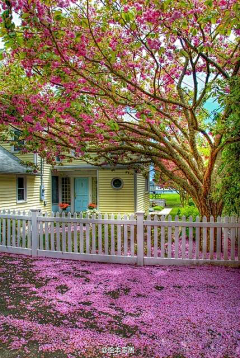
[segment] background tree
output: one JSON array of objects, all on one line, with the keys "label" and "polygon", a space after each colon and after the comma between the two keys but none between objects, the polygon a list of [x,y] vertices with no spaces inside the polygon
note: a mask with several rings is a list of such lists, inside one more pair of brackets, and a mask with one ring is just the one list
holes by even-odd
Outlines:
[{"label": "background tree", "polygon": [[[240,4],[237,0],[153,1],[144,0],[138,1],[87,1],[7,0],[2,2],[2,34],[6,47],[12,49],[11,61],[19,61],[27,76],[32,78],[36,84],[35,93],[14,94],[10,99],[15,111],[13,116],[2,109],[2,123],[12,123],[21,127],[27,140],[50,161],[57,155],[75,150],[75,156],[84,156],[85,160],[99,165],[122,163],[128,166],[152,163],[158,172],[166,177],[191,196],[202,215],[218,215],[222,213],[223,202],[221,197],[214,196],[216,179],[221,161],[221,153],[230,143],[239,143],[239,131],[229,131],[228,124],[234,108],[227,103],[222,103],[216,120],[211,120],[211,116],[204,107],[207,100],[213,97],[218,98],[222,94],[231,96],[234,81],[239,75],[240,62],[239,55],[240,30],[239,23]],[[12,23],[12,11],[19,13],[22,25],[15,27]],[[124,116],[126,106],[132,111]]]}]

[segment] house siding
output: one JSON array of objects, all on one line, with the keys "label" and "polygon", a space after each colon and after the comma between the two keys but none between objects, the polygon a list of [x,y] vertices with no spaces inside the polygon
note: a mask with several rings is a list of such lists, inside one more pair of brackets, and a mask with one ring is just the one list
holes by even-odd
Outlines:
[{"label": "house siding", "polygon": [[27,183],[27,200],[22,203],[17,203],[17,183],[16,181],[17,175],[11,175],[0,175],[0,210],[7,209],[16,210],[27,211],[33,208],[38,208],[44,211],[51,211],[51,201],[48,201],[48,205],[45,207],[43,201],[40,201],[40,176],[32,176],[26,175]]},{"label": "house siding", "polygon": [[[99,170],[98,180],[99,178],[98,189],[99,191],[98,196],[99,200],[98,205],[98,210],[103,213],[134,213],[134,174],[133,170],[127,173],[125,169],[121,170],[117,170],[113,171],[109,170]],[[123,180],[124,184],[122,188],[118,190],[112,188],[111,183],[112,179],[117,177]]]}]

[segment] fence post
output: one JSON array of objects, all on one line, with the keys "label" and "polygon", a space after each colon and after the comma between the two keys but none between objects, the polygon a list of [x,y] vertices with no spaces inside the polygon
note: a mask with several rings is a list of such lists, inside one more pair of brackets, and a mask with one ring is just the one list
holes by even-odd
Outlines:
[{"label": "fence post", "polygon": [[33,209],[29,210],[32,212],[32,256],[37,256],[38,244],[38,239],[39,235],[38,234],[38,230],[37,217],[40,211],[40,209]]},{"label": "fence post", "polygon": [[144,228],[143,226],[144,212],[138,212],[136,213],[137,217],[137,265],[142,266],[143,266],[144,248]]}]

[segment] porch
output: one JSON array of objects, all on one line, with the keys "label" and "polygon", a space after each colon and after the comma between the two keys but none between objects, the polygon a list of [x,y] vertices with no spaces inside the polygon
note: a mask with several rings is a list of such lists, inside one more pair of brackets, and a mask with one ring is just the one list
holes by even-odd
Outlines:
[{"label": "porch", "polygon": [[66,170],[64,167],[60,167],[52,171],[52,211],[55,212],[61,211],[59,204],[63,203],[69,205],[65,212],[81,212],[87,210],[89,203],[93,203],[97,205],[97,186],[97,182],[98,170],[90,169],[85,169],[79,170],[75,169],[69,170],[69,166]]}]

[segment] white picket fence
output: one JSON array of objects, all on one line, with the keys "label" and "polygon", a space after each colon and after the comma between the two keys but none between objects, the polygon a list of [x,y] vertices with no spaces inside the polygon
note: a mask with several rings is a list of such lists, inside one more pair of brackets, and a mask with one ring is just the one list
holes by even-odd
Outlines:
[{"label": "white picket fence", "polygon": [[29,213],[0,210],[0,252],[16,253],[37,256],[80,260],[101,262],[146,265],[200,264],[209,263],[240,266],[240,218],[218,217],[216,223],[212,217],[208,223],[204,216],[201,222],[198,217],[193,223],[191,216],[188,221],[183,217],[181,221],[176,216],[173,221],[171,216],[166,217],[157,215],[153,217],[149,215],[144,220],[144,213],[140,212],[130,215],[97,214],[89,215],[65,213],[48,216],[33,208]]}]

